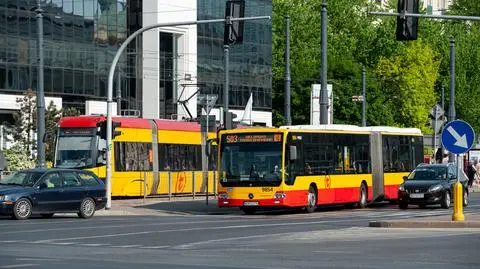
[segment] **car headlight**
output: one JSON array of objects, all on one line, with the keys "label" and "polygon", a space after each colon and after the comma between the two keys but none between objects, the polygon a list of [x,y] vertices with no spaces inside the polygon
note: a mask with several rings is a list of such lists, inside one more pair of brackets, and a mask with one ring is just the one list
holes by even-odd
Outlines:
[{"label": "car headlight", "polygon": [[442,189],[442,186],[440,185],[437,185],[430,187],[428,191],[431,192],[436,192]]},{"label": "car headlight", "polygon": [[400,191],[405,191],[404,185],[400,185],[398,189]]},{"label": "car headlight", "polygon": [[8,200],[8,196],[6,195],[0,195],[0,201],[7,201]]}]

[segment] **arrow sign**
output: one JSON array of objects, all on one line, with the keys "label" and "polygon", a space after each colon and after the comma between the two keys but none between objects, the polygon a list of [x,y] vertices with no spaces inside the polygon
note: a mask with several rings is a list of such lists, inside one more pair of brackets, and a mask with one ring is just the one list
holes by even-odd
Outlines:
[{"label": "arrow sign", "polygon": [[441,136],[443,146],[449,151],[454,154],[462,154],[470,150],[471,147],[473,146],[475,135],[473,128],[469,124],[464,121],[460,120],[456,120],[447,124],[443,130]]},{"label": "arrow sign", "polygon": [[465,134],[461,136],[460,136],[452,126],[448,126],[447,131],[453,136],[456,141],[454,144],[456,146],[464,148],[468,148],[468,146],[467,139]]}]

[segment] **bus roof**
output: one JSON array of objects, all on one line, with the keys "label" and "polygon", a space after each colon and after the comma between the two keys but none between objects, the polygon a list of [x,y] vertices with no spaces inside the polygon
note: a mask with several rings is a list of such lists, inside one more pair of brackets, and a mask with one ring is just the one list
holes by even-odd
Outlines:
[{"label": "bus roof", "polygon": [[364,132],[368,131],[361,127],[354,125],[331,124],[330,124],[326,125],[305,125],[285,126],[281,126],[280,129],[283,130],[307,130],[326,131],[347,131]]},{"label": "bus roof", "polygon": [[[105,116],[78,116],[74,117],[66,117],[59,119],[58,126],[62,128],[93,128],[97,127],[97,123],[107,120]],[[200,125],[196,122],[190,122],[173,120],[161,119],[156,119],[155,122],[159,130],[166,130],[187,131],[200,132]],[[121,128],[130,128],[147,129],[151,129],[150,123],[149,119],[140,118],[124,117],[113,117],[112,120],[121,123]]]},{"label": "bus roof", "polygon": [[388,133],[403,134],[422,135],[422,133],[420,129],[416,128],[403,128],[399,127],[383,126],[372,126],[370,127],[363,127],[365,128],[372,132]]}]

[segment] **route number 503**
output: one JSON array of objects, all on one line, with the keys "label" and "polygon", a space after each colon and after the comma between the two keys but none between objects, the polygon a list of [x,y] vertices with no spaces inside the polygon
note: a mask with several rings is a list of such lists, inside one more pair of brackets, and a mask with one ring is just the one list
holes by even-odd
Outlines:
[{"label": "route number 503", "polygon": [[226,137],[227,143],[236,143],[237,141],[237,136],[235,135],[229,135]]}]

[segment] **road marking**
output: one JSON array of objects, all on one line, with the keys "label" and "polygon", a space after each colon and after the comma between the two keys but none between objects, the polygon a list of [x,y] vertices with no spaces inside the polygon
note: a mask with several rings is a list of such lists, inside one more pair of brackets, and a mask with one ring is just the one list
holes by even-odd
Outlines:
[{"label": "road marking", "polygon": [[79,246],[94,247],[104,246],[108,246],[111,244],[78,244]]},{"label": "road marking", "polygon": [[321,224],[336,223],[342,223],[346,220],[333,220],[331,221],[319,221],[297,222],[280,223],[266,224],[260,224],[240,225],[213,227],[184,228],[182,229],[174,229],[155,231],[148,231],[125,233],[121,233],[101,235],[78,237],[64,238],[50,239],[34,241],[31,243],[38,243],[36,244],[47,243],[51,243],[55,241],[68,241],[89,239],[100,238],[107,238],[124,236],[137,235],[147,234],[166,233],[172,232],[195,231],[217,230],[236,229],[246,228],[265,227],[278,227],[282,226],[305,225]]},{"label": "road marking", "polygon": [[170,247],[171,246],[142,246],[144,247],[140,247],[138,248],[145,249],[162,249]]},{"label": "road marking", "polygon": [[0,268],[16,268],[27,267],[36,266],[40,264],[17,264],[15,265],[8,265],[0,266]]},{"label": "road marking", "polygon": [[110,247],[117,248],[129,248],[140,247],[143,245],[124,245],[122,246],[112,246]]},{"label": "road marking", "polygon": [[20,261],[38,261],[36,262],[41,261],[57,261],[60,259],[48,258],[18,258],[15,260]]},{"label": "road marking", "polygon": [[73,242],[53,242],[49,244],[60,245],[72,245],[76,243]]},{"label": "road marking", "polygon": [[0,243],[20,243],[25,241],[23,240],[2,240],[4,241],[0,241]]}]

